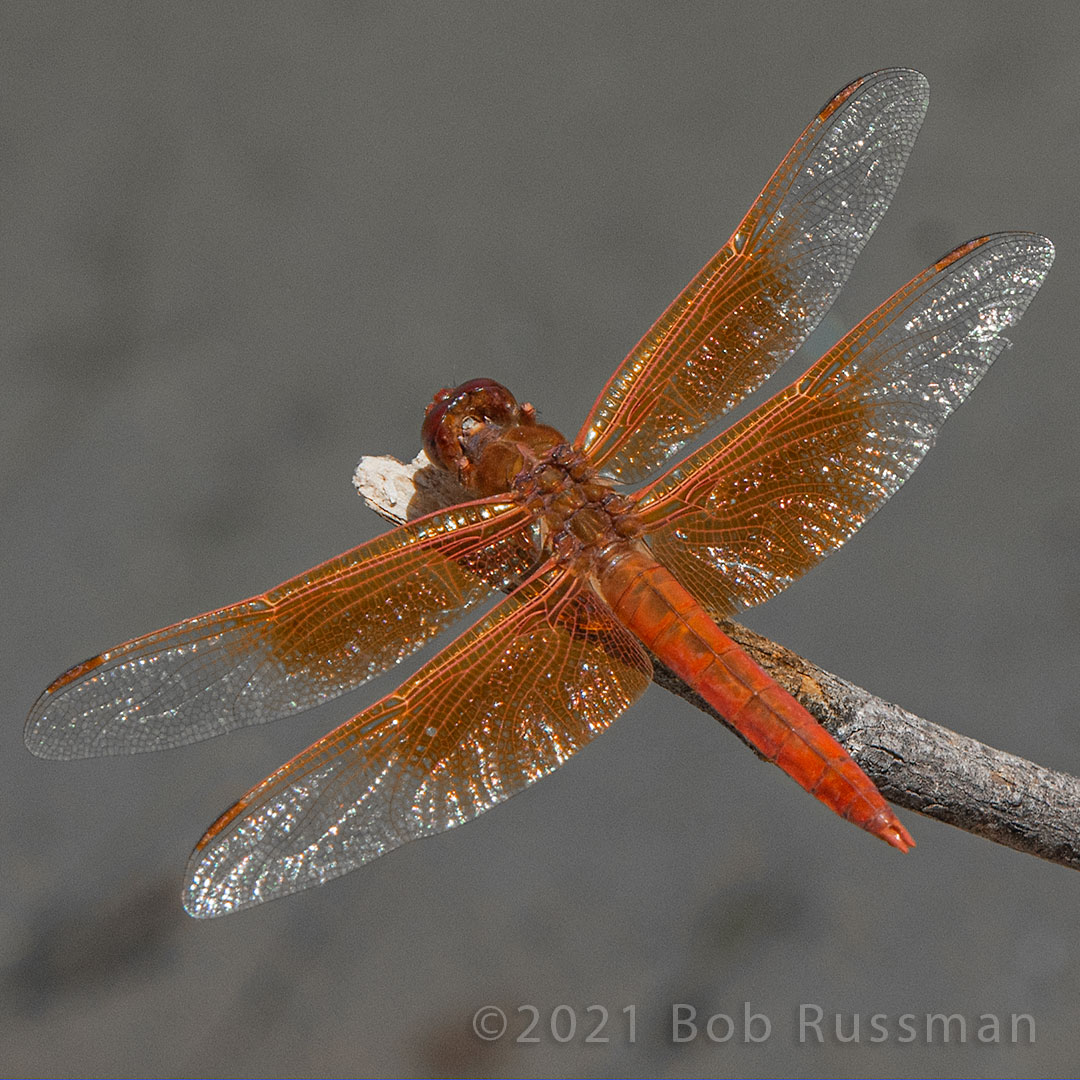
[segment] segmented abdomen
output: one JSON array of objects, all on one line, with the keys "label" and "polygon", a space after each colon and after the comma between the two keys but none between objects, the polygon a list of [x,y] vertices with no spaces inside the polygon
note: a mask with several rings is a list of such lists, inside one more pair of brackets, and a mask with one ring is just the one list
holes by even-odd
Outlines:
[{"label": "segmented abdomen", "polygon": [[838,814],[905,852],[915,843],[885,802],[876,787],[845,750],[798,701],[774,681],[762,668],[718,627],[681,583],[643,548],[626,548],[601,562],[597,579],[601,594],[622,622],[666,665],[714,707],[757,750]]}]

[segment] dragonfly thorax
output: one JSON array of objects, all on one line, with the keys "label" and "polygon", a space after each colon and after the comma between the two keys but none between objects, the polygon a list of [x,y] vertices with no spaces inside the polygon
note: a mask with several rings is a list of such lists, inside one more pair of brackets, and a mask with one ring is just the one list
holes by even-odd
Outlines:
[{"label": "dragonfly thorax", "polygon": [[513,482],[514,497],[534,513],[539,523],[544,547],[566,560],[585,558],[588,562],[595,562],[614,545],[620,545],[641,535],[642,529],[631,499],[614,490],[613,482],[598,475],[583,453],[564,442],[554,448],[533,466],[520,472]]}]

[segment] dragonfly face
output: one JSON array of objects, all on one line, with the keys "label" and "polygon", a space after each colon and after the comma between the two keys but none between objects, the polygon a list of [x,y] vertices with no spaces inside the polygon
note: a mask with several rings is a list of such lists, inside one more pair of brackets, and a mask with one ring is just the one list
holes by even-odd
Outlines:
[{"label": "dragonfly face", "polygon": [[503,592],[498,604],[390,694],[369,706],[249,791],[208,830],[191,857],[184,903],[193,916],[217,916],[324,882],[419,837],[468,821],[551,772],[601,732],[648,688],[656,655],[719,710],[760,752],[837,813],[903,851],[912,838],[845,750],[718,628],[717,621],[773,596],[846,541],[913,472],[944,421],[984,375],[1048,273],[1054,249],[1043,237],[1015,232],[982,237],[956,249],[900,289],[787,388],[683,460],[661,471],[676,450],[761,385],[805,340],[836,298],[898,185],[928,102],[926,80],[916,72],[894,68],[857,80],[833,98],[804,131],[725,246],[699,272],[612,375],[575,438],[567,440],[499,384],[481,378],[435,395],[421,433],[428,457],[462,481],[473,500],[418,518],[255,597],[135,639],[68,670],[42,694],[27,721],[26,745],[42,757],[69,758],[164,749],[292,714],[352,689],[430,642],[465,610]]},{"label": "dragonfly face", "polygon": [[440,390],[428,407],[422,428],[422,440],[425,451],[432,464],[455,475],[461,484],[478,496],[494,495],[510,491],[517,476],[541,457],[567,440],[555,429],[537,423],[535,409],[529,404],[519,405],[508,389],[491,379],[474,379],[452,390]]}]

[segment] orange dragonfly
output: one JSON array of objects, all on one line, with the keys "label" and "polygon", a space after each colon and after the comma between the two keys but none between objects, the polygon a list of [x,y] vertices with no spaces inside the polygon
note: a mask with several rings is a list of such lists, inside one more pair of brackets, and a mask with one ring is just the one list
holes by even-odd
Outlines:
[{"label": "orange dragonfly", "polygon": [[1049,240],[1025,232],[985,236],[961,246],[904,286],[785,389],[647,485],[630,491],[687,441],[754,390],[802,344],[832,304],[896,189],[928,103],[928,83],[918,72],[896,68],[858,79],[834,97],[802,134],[727,243],[687,286],[616,371],[571,443],[493,380],[479,379],[436,394],[423,423],[423,444],[433,464],[454,474],[473,499],[412,521],[258,596],[135,639],[72,668],[45,691],[30,712],[25,742],[39,756],[65,759],[171,748],[313,707],[361,684],[426,644],[463,612],[500,591],[509,594],[403,684],[314,744],[246,794],[209,828],[191,857],[183,903],[193,917],[216,916],[329,881],[409,841],[463,824],[552,771],[601,732],[646,690],[656,656],[707,699],[759,752],[837,813],[904,852],[914,841],[865,774],[833,738],[719,629],[717,621],[773,596],[846,541],[912,473],[945,419],[981,379],[1046,276],[1054,254]]}]

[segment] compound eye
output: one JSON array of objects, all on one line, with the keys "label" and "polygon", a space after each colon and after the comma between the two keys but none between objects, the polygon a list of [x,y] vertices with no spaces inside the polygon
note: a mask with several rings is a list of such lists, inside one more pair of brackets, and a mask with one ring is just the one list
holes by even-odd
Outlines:
[{"label": "compound eye", "polygon": [[463,441],[478,435],[489,425],[499,426],[514,422],[518,412],[516,401],[507,389],[490,379],[475,379],[452,390],[441,389],[427,408],[422,430],[424,449],[432,463],[451,471],[457,469],[462,458]]}]

